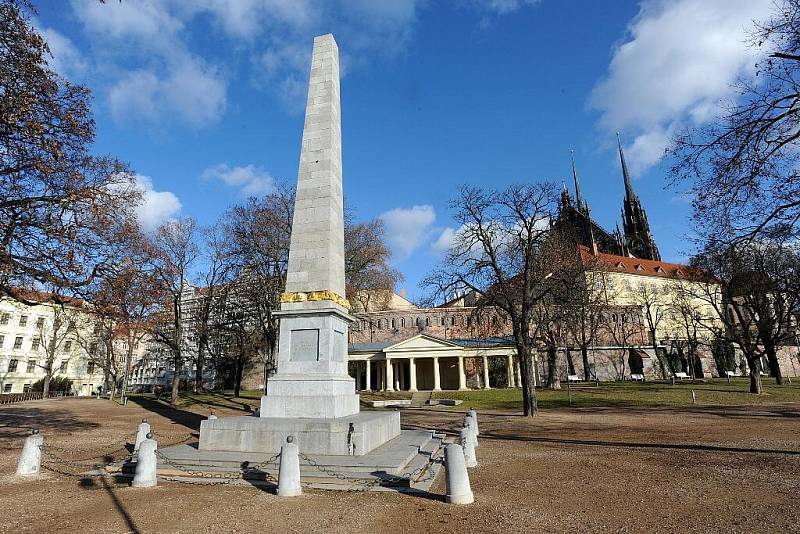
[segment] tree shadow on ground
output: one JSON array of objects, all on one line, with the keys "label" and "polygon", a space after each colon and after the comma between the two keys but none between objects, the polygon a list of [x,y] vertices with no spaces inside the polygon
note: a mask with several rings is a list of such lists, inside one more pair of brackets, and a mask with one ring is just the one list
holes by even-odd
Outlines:
[{"label": "tree shadow on ground", "polygon": [[101,477],[84,477],[79,480],[79,486],[84,489],[103,489],[109,496],[116,510],[126,525],[126,532],[137,534],[141,532],[130,514],[119,499],[115,491],[115,487],[126,487],[129,482],[121,477],[112,477],[113,485],[109,483],[108,477],[103,476]]},{"label": "tree shadow on ground", "polygon": [[738,453],[773,454],[800,456],[799,450],[745,448],[698,444],[635,442],[559,438],[537,437],[508,434],[499,434],[492,432],[481,432],[480,439],[519,441],[564,445],[571,445],[601,447],[654,449],[685,450],[707,452]]},{"label": "tree shadow on ground", "polygon": [[146,410],[157,414],[175,423],[195,430],[199,430],[201,421],[205,420],[205,416],[186,410],[170,406],[158,401],[145,397],[131,397],[130,400]]},{"label": "tree shadow on ground", "polygon": [[0,409],[0,443],[4,438],[15,439],[26,437],[31,429],[37,429],[45,433],[49,431],[55,431],[59,433],[68,433],[97,428],[99,424],[76,416],[67,412],[60,410],[45,409],[37,407],[8,407]]}]

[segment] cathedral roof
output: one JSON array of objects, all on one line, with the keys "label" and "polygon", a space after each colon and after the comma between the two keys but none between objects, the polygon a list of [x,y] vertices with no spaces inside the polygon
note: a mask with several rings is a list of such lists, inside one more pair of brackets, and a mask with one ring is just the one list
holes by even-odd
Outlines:
[{"label": "cathedral roof", "polygon": [[650,260],[626,256],[621,256],[599,252],[595,254],[588,247],[580,245],[579,254],[583,264],[595,264],[598,269],[607,272],[616,272],[640,276],[646,276],[662,278],[683,279],[699,281],[710,279],[709,275],[703,271],[694,267],[681,264]]}]

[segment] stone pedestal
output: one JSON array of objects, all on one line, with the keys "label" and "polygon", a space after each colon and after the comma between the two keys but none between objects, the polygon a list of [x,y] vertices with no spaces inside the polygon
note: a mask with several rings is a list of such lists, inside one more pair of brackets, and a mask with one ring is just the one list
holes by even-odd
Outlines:
[{"label": "stone pedestal", "polygon": [[333,455],[351,455],[358,456],[366,454],[390,440],[400,435],[400,412],[359,412],[350,416],[332,419],[287,417],[283,418],[271,418],[244,416],[238,417],[229,417],[201,421],[199,449],[203,451],[230,451],[268,453],[278,452],[285,443],[288,436],[294,436],[294,442],[304,454]]}]

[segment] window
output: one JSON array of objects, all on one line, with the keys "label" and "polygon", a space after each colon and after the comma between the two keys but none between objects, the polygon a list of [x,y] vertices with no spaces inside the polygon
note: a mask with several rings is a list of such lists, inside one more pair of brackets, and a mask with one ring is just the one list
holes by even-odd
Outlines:
[{"label": "window", "polygon": [[426,317],[425,321],[425,325],[429,327],[430,325],[430,318],[428,317]]},{"label": "window", "polygon": [[456,318],[457,317],[453,316],[451,318],[451,326],[455,326],[456,324]]},{"label": "window", "polygon": [[95,370],[95,362],[93,361],[89,361],[87,365],[87,373],[89,374],[93,374]]},{"label": "window", "polygon": [[65,374],[67,371],[68,360],[64,360],[60,362],[59,371],[60,374]]},{"label": "window", "polygon": [[391,327],[393,330],[396,326],[396,322],[395,319],[391,319]]},{"label": "window", "polygon": [[20,349],[22,346],[23,339],[21,336],[15,338],[14,347],[14,349]]},{"label": "window", "polygon": [[2,348],[4,343],[4,335],[0,335],[0,348]]},{"label": "window", "polygon": [[94,342],[90,344],[89,349],[89,354],[92,355],[96,355],[97,353],[98,346],[97,342]]},{"label": "window", "polygon": [[26,373],[33,373],[35,370],[36,364],[36,360],[28,360],[27,362]]},{"label": "window", "polygon": [[65,353],[69,353],[71,350],[72,346],[72,342],[71,340],[67,340],[64,345],[63,352]]},{"label": "window", "polygon": [[25,327],[27,324],[28,316],[26,315],[21,315],[19,321],[19,326],[21,327]]},{"label": "window", "polygon": [[39,338],[34,338],[32,341],[31,349],[33,350],[37,350],[39,348],[40,342]]},{"label": "window", "polygon": [[8,383],[3,385],[3,393],[10,393],[12,388],[12,384]]},{"label": "window", "polygon": [[8,313],[4,313],[0,314],[0,325],[7,325],[9,322],[10,318],[10,314]]},{"label": "window", "polygon": [[8,368],[8,372],[11,373],[16,372],[18,364],[18,360],[16,359],[11,359],[9,362]]},{"label": "window", "polygon": [[23,393],[27,393],[31,391],[31,385],[29,382],[28,384],[24,384],[23,389]]},{"label": "window", "polygon": [[405,327],[405,318],[401,318],[401,327]]},{"label": "window", "polygon": [[44,327],[45,319],[44,317],[39,317],[37,320],[36,325],[37,329],[41,329]]}]

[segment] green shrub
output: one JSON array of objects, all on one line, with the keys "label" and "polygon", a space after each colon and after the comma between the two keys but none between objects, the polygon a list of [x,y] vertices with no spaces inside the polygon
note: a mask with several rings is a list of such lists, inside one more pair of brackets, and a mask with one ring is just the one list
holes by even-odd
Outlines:
[{"label": "green shrub", "polygon": [[[72,388],[72,380],[65,377],[55,376],[50,379],[50,391],[58,391],[69,392]],[[42,392],[44,387],[44,379],[41,379],[31,385],[31,390],[34,392]]]}]

